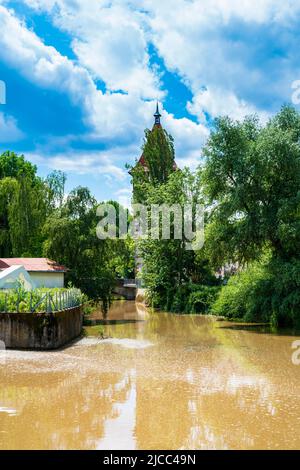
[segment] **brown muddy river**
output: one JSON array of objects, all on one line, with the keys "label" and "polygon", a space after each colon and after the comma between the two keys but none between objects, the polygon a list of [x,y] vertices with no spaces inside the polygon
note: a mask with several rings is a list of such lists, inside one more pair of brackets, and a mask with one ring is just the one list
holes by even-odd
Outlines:
[{"label": "brown muddy river", "polygon": [[98,326],[86,329],[88,336],[59,352],[28,352],[6,351],[6,361],[0,362],[0,449],[226,449],[293,449],[300,448],[300,366],[293,365],[291,344],[298,338],[287,334],[277,335],[242,329],[235,329],[227,323],[214,321],[211,317],[173,315],[160,313],[148,314],[142,306],[136,307],[133,302],[116,302],[110,312],[105,330],[110,339],[102,340],[97,338]]}]

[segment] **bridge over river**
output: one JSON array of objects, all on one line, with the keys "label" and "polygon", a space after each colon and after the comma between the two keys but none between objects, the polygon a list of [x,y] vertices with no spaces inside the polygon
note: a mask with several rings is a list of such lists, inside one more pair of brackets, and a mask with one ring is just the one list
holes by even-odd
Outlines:
[{"label": "bridge over river", "polygon": [[115,289],[114,287],[113,293],[120,296],[124,297],[124,299],[129,300],[134,300],[136,299],[137,291],[140,287],[142,282],[138,279],[118,279],[116,282]]}]

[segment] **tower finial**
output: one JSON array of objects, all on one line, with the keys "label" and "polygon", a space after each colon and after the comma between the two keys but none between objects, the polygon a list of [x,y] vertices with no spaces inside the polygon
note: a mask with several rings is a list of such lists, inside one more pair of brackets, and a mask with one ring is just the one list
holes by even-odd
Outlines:
[{"label": "tower finial", "polygon": [[154,115],[155,119],[155,125],[160,125],[160,121],[161,115],[159,111],[159,106],[157,101],[156,111]]}]

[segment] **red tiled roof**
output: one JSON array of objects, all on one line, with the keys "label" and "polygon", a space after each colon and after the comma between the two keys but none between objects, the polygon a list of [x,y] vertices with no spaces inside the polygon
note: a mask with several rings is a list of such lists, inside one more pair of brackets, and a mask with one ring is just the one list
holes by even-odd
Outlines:
[{"label": "red tiled roof", "polygon": [[3,270],[12,266],[18,265],[22,265],[27,271],[36,272],[67,272],[67,267],[60,265],[54,261],[50,260],[46,258],[0,258],[0,270]]},{"label": "red tiled roof", "polygon": [[[142,155],[139,160],[138,163],[138,164],[142,165],[144,169],[148,169],[148,166],[145,160],[145,158],[143,154]],[[175,161],[174,161],[173,165],[173,169],[174,171],[178,170],[178,167]]]},{"label": "red tiled roof", "polygon": [[147,168],[147,163],[146,163],[144,155],[142,153],[142,155],[139,160],[138,163],[142,165],[142,166]]},{"label": "red tiled roof", "polygon": [[[148,173],[149,169],[145,159],[144,155],[142,154],[136,165],[141,165],[146,173],[147,171]],[[173,166],[173,170],[175,171],[179,170],[179,169],[175,161],[174,160]],[[161,124],[159,123],[160,124],[155,123],[153,126],[152,131],[157,127],[162,128]],[[132,174],[131,169],[129,172],[130,176]],[[158,108],[157,111],[158,113]]]}]

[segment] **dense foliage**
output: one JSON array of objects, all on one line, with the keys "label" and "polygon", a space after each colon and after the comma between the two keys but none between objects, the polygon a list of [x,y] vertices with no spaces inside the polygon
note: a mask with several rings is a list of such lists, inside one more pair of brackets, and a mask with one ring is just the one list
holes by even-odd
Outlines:
[{"label": "dense foliage", "polygon": [[[98,221],[96,214],[98,203],[87,188],[78,187],[65,196],[66,175],[59,171],[54,171],[44,180],[37,176],[37,168],[25,159],[23,155],[19,156],[12,152],[6,152],[0,156],[0,257],[37,257],[46,256],[64,265],[68,268],[67,280],[93,298],[102,300],[106,308],[110,299],[115,279],[119,277],[131,277],[134,265],[133,253],[134,248],[131,240],[99,240],[96,235],[96,228]],[[119,210],[123,210],[118,203],[114,203]]]},{"label": "dense foliage", "polygon": [[[231,318],[300,326],[300,115],[293,108],[286,106],[263,127],[255,117],[247,117],[241,122],[224,117],[218,119],[203,151],[205,163],[193,174],[187,169],[177,171],[173,140],[160,125],[146,131],[143,152],[144,165],[138,164],[131,169],[135,201],[148,206],[177,205],[182,209],[188,203],[195,209],[197,204],[205,205],[205,244],[203,249],[196,251],[186,250],[188,239],[175,237],[175,215],[170,215],[171,239],[162,239],[163,228],[160,221],[157,239],[143,239],[136,243],[130,238],[118,240],[96,238],[97,214],[97,202],[88,189],[79,187],[65,195],[65,174],[55,171],[45,179],[37,177],[37,168],[22,157],[8,151],[0,156],[0,256],[48,256],[70,268],[68,276],[74,285],[94,299],[102,299],[106,307],[109,303],[114,281],[117,277],[134,277],[134,253],[142,259],[143,268],[141,273],[152,306],[175,312],[190,313],[213,313]],[[238,267],[238,273],[218,280],[215,273],[225,266]],[[113,202],[118,212],[126,210]]]},{"label": "dense foliage", "polygon": [[35,289],[31,292],[27,292],[20,286],[10,290],[0,292],[0,312],[19,313],[42,313],[59,311],[81,305],[85,301],[85,297],[79,289],[69,288],[57,288],[51,289],[41,288]]},{"label": "dense foliage", "polygon": [[35,166],[25,160],[24,156],[18,156],[12,152],[6,152],[0,156],[0,256],[6,257],[29,256],[39,256],[41,249],[42,242],[41,235],[41,229],[45,220],[49,213],[49,201],[48,188],[36,174],[37,170]]},{"label": "dense foliage", "polygon": [[[276,324],[299,324],[300,312],[300,297],[299,293],[300,275],[300,116],[293,108],[286,106],[265,126],[261,126],[256,117],[247,117],[241,122],[225,117],[216,120],[214,129],[204,149],[205,162],[196,174],[192,175],[187,171],[171,171],[159,179],[151,169],[150,174],[138,166],[133,178],[136,200],[148,204],[183,204],[190,200],[204,203],[206,210],[205,248],[197,252],[185,251],[185,240],[144,240],[138,245],[143,261],[143,275],[152,305],[177,312],[209,312],[250,321],[264,321]],[[149,168],[160,168],[156,161],[157,145],[153,131],[146,134],[147,139],[143,151],[147,150]],[[225,266],[229,267],[229,281],[225,276],[222,289],[218,284],[215,273]],[[233,267],[238,267],[238,274],[232,276]]]},{"label": "dense foliage", "polygon": [[[219,119],[205,149],[206,163],[203,174],[204,189],[211,207],[207,232],[207,249],[214,266],[227,262],[238,261],[242,272],[229,280],[228,284],[222,291],[214,307],[215,312],[228,316],[260,321],[270,321],[281,324],[289,323],[298,324],[300,316],[300,298],[298,291],[300,280],[300,259],[299,255],[300,241],[300,115],[291,107],[284,107],[265,127],[261,127],[255,118],[247,118],[242,122],[235,122],[227,118]],[[267,262],[263,255],[267,250],[269,254]]]},{"label": "dense foliage", "polygon": [[170,135],[160,126],[155,125],[152,130],[146,129],[144,141],[142,148],[142,152],[143,164],[136,162],[136,165],[132,167],[128,166],[130,173],[132,176],[132,182],[134,190],[134,201],[142,203],[145,201],[145,183],[150,184],[153,188],[167,182],[169,177],[176,170],[174,144],[172,136]]},{"label": "dense foliage", "polygon": [[274,326],[283,325],[288,325],[300,328],[300,260],[293,259],[285,262],[277,258],[267,260],[253,262],[244,270],[229,279],[228,284],[222,288],[219,296],[211,308],[213,313],[225,316],[232,319],[241,319],[246,321],[269,322]]},{"label": "dense foliage", "polygon": [[[178,292],[188,292],[189,286],[193,283],[199,283],[199,292],[203,290],[203,285],[217,284],[212,272],[209,263],[204,254],[187,249],[188,241],[182,232],[182,239],[176,239],[174,226],[175,220],[175,215],[171,211],[170,218],[170,239],[162,239],[162,218],[158,230],[158,239],[149,238],[137,242],[137,251],[142,260],[142,277],[147,289],[149,299],[152,306],[176,312],[186,312],[189,299],[189,295],[183,296],[179,302]],[[174,155],[173,139],[167,135],[164,142],[167,152],[161,153],[162,165],[163,167],[163,158],[167,159],[166,168],[170,168],[166,174],[161,172],[161,178],[155,175],[153,170],[150,174],[138,165],[133,171],[134,199],[149,208],[148,214],[150,219],[151,213],[150,209],[152,205],[161,206],[166,205],[170,207],[176,204],[181,210],[183,227],[185,205],[189,204],[195,209],[196,205],[202,203],[200,188],[200,173],[193,174],[187,169],[181,171],[176,169]],[[157,156],[156,133],[163,133],[163,129],[154,127],[153,131],[146,133],[147,139],[143,148],[143,156],[147,155],[147,167],[157,166]],[[189,304],[191,313],[197,309],[192,299]],[[173,150],[168,153],[168,148]]]},{"label": "dense foliage", "polygon": [[259,257],[263,249],[268,247],[274,255],[286,260],[295,255],[298,256],[300,245],[300,221],[299,217],[300,201],[300,116],[292,108],[284,107],[280,113],[262,129],[255,118],[246,118],[242,123],[233,121],[228,118],[219,119],[204,151],[206,162],[203,174],[204,190],[212,207],[209,230],[210,234],[209,240],[212,257],[217,264],[230,259],[242,263]]}]

